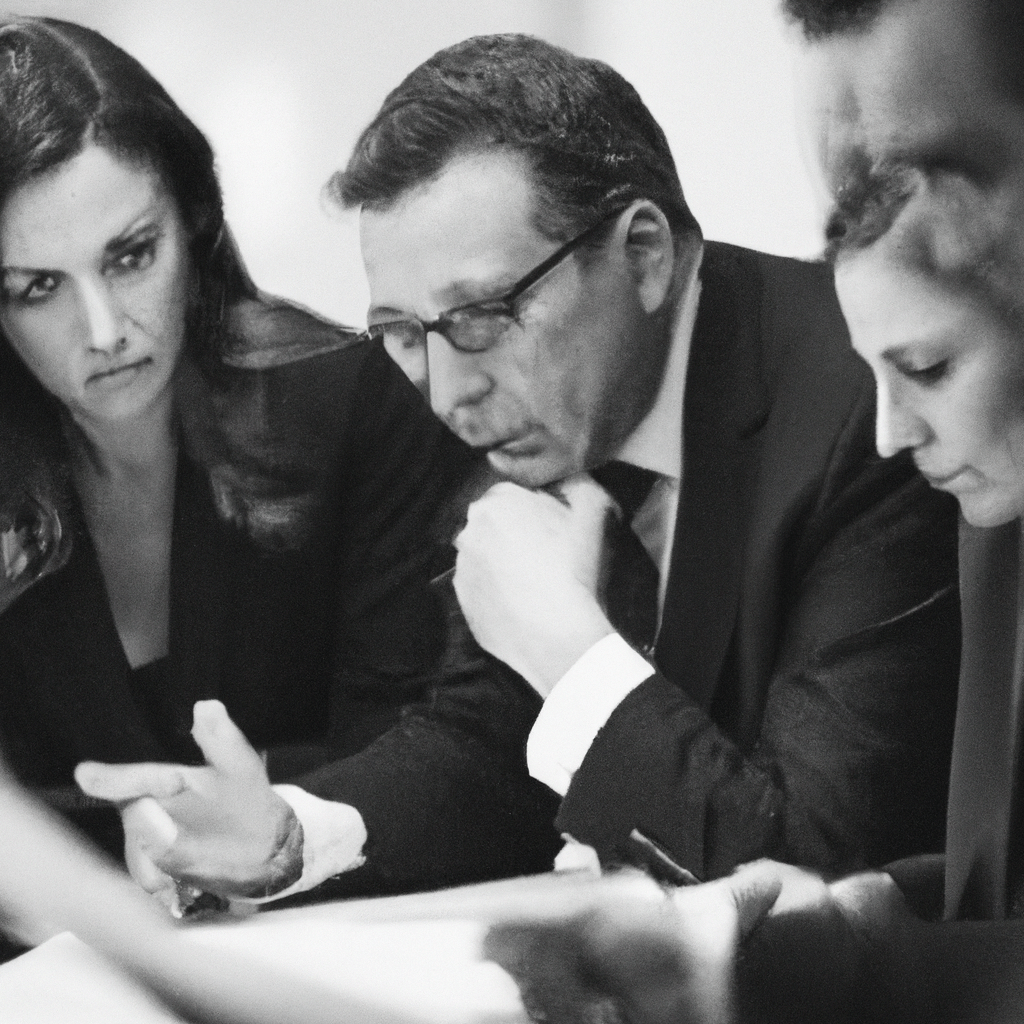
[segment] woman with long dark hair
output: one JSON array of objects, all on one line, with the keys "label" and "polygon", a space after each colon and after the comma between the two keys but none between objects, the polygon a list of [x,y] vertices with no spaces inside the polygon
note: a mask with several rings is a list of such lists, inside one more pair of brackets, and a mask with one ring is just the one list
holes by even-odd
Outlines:
[{"label": "woman with long dark hair", "polygon": [[[226,803],[190,809],[200,825],[237,808],[247,866],[189,872],[194,859],[168,858],[174,878],[128,852],[133,873],[149,888],[209,883],[232,895],[269,894],[303,877],[305,885],[362,862],[367,827],[376,854],[360,874],[364,891],[464,880],[545,867],[550,851],[550,808],[529,780],[515,742],[495,758],[488,730],[525,727],[534,710],[527,693],[475,692],[441,725],[431,718],[442,703],[431,675],[444,641],[444,611],[428,584],[450,557],[428,525],[476,461],[433,417],[412,385],[370,340],[257,290],[247,275],[225,224],[212,151],[205,138],[140,64],[93,30],[50,19],[18,18],[0,23],[0,390],[10,397],[0,416],[15,469],[0,484],[0,741],[14,776],[69,814],[110,850],[121,845],[115,814],[73,787],[73,771],[80,762],[201,764],[211,748],[201,736],[237,727],[249,788],[220,787]],[[328,820],[353,822],[347,842],[308,821],[268,786],[246,744],[262,752],[273,781],[321,767],[309,789],[330,801]],[[121,800],[126,826],[180,828],[150,799]]]}]

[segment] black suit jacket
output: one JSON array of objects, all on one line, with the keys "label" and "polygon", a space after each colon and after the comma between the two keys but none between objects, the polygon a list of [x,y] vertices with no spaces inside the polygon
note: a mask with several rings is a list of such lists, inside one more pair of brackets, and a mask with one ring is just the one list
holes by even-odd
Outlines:
[{"label": "black suit jacket", "polygon": [[[0,617],[0,743],[17,776],[66,810],[75,795],[71,773],[78,761],[199,760],[189,733],[194,700],[218,697],[254,745],[266,751],[273,781],[296,781],[325,796],[353,803],[364,813],[370,836],[368,866],[344,882],[353,891],[393,890],[520,873],[549,865],[553,843],[551,795],[527,776],[519,750],[486,740],[490,723],[503,722],[522,733],[537,710],[538,700],[518,678],[437,678],[445,638],[445,598],[428,582],[451,562],[451,552],[435,533],[435,521],[480,461],[437,421],[419,395],[381,349],[287,304],[260,296],[235,307],[224,357],[203,373],[187,363],[177,384],[183,436],[172,539],[170,653],[164,685],[152,694],[132,686],[92,545],[72,493],[68,523],[75,535],[69,561],[60,571],[37,582]],[[114,853],[121,847],[116,815],[77,807],[72,817]],[[437,723],[429,710],[447,696],[469,709]]]},{"label": "black suit jacket", "polygon": [[946,917],[987,920],[1024,915],[1024,834],[1021,817],[1021,743],[1024,720],[1024,577],[1021,570],[1021,520],[993,529],[977,529],[961,523],[961,583],[963,610],[964,648],[949,797],[945,901]]},{"label": "black suit jacket", "polygon": [[689,363],[685,407],[683,483],[662,626],[654,657],[659,672],[626,697],[597,736],[561,805],[557,826],[613,861],[631,829],[637,828],[699,877],[714,877],[755,856],[768,856],[826,869],[844,870],[941,847],[959,654],[955,502],[930,490],[907,458],[879,459],[873,445],[874,390],[870,374],[851,350],[828,268],[709,243],[702,266],[702,292]]}]

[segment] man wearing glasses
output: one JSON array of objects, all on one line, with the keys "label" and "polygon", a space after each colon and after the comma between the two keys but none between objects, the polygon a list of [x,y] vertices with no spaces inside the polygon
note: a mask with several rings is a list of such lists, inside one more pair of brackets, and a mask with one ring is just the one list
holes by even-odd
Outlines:
[{"label": "man wearing glasses", "polygon": [[[537,790],[562,798],[556,827],[574,840],[561,855],[566,861],[595,849],[603,863],[638,861],[670,879],[712,878],[755,856],[769,855],[823,869],[854,868],[941,846],[958,655],[954,504],[932,493],[907,459],[881,460],[873,453],[873,382],[850,348],[827,268],[707,242],[686,204],[664,136],[633,89],[611,69],[525,36],[475,38],[434,55],[391,93],[332,187],[342,204],[361,207],[362,247],[371,290],[370,330],[428,395],[434,410],[463,440],[485,452],[496,482],[469,510],[455,573],[446,657],[425,710],[431,729],[412,731],[406,719],[387,734],[397,754],[355,792],[326,765],[302,803],[303,847],[282,854],[304,865],[298,887],[314,885],[364,855],[368,872],[381,863],[382,836],[399,836],[413,860],[459,836],[486,838],[472,778],[525,758]],[[256,841],[246,811],[268,798],[259,771],[224,771],[225,796],[188,791],[187,845],[172,835],[181,770],[171,765],[147,791],[173,820],[163,839],[151,821],[138,823],[138,851],[166,873],[219,892],[207,868],[211,852]],[[89,792],[116,800],[129,796],[93,779]],[[400,860],[402,849],[389,839],[388,860]],[[241,749],[220,760],[250,764]],[[418,798],[428,778],[435,803]],[[475,856],[467,838],[460,864]]]},{"label": "man wearing glasses", "polygon": [[391,93],[332,185],[341,204],[361,207],[361,241],[371,291],[370,329],[427,393],[434,410],[464,441],[485,451],[499,482],[471,506],[458,546],[455,589],[469,627],[483,649],[521,674],[545,702],[526,745],[530,773],[563,797],[556,825],[607,862],[642,860],[675,878],[711,878],[762,854],[829,869],[851,868],[941,846],[958,651],[954,508],[929,490],[907,460],[874,456],[872,380],[851,352],[826,268],[705,242],[684,200],[665,137],[633,89],[610,68],[524,36],[475,38],[437,53]]}]

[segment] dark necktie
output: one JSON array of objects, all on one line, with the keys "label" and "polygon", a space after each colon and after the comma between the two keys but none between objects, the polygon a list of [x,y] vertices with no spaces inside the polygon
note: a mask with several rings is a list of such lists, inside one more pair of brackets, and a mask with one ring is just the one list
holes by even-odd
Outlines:
[{"label": "dark necktie", "polygon": [[606,537],[609,551],[609,566],[604,598],[608,617],[619,633],[645,656],[651,656],[657,631],[659,572],[651,557],[631,527],[632,520],[650,493],[658,477],[658,473],[614,460],[591,471],[592,478],[615,500],[622,512],[622,520],[611,520]]}]

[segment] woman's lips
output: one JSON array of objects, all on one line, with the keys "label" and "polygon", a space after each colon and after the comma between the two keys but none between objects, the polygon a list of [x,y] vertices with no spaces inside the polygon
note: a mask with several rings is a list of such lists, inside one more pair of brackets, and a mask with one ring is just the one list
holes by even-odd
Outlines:
[{"label": "woman's lips", "polygon": [[151,361],[148,357],[140,359],[114,367],[105,369],[92,374],[87,379],[87,383],[97,383],[116,378],[128,372],[139,370]]}]

